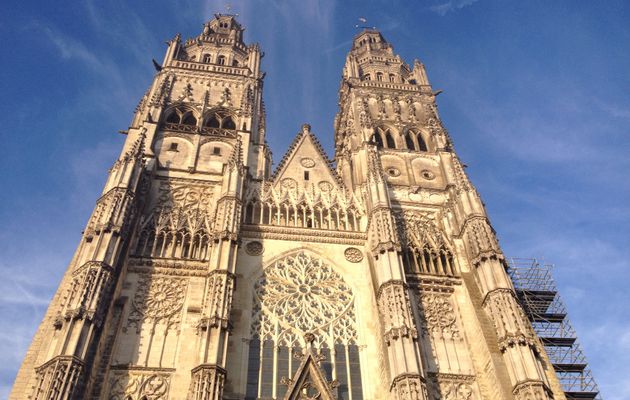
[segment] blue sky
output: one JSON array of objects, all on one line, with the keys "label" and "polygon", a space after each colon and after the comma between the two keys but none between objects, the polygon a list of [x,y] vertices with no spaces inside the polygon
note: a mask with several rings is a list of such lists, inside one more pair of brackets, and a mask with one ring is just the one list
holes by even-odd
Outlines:
[{"label": "blue sky", "polygon": [[[433,88],[445,90],[438,98],[440,114],[471,177],[482,196],[507,256],[540,257],[556,265],[555,276],[605,399],[624,399],[630,391],[630,269],[630,157],[630,7],[627,2],[443,0],[369,1],[249,0],[231,2],[246,28],[246,41],[259,41],[264,51],[265,97],[268,113],[268,139],[277,163],[302,123],[308,122],[332,156],[332,126],[342,65],[359,16],[378,28],[408,63],[418,58],[425,63]],[[80,238],[80,234],[125,137],[115,132],[129,126],[133,109],[152,80],[151,58],[162,60],[166,41],[180,31],[184,37],[197,35],[205,19],[225,9],[225,2],[184,0],[59,2],[9,1],[0,2],[1,67],[0,132],[2,142],[0,212],[0,374],[0,397],[6,397],[28,344]]]}]

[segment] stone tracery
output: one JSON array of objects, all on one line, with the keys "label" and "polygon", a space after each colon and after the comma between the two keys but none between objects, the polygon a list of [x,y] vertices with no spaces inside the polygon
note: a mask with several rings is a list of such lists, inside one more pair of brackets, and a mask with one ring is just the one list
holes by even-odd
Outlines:
[{"label": "stone tracery", "polygon": [[[246,398],[269,397],[275,392],[280,399],[286,389],[276,385],[272,391],[273,382],[280,382],[282,377],[289,378],[299,363],[292,358],[302,353],[304,346],[311,346],[324,361],[327,380],[337,379],[340,383],[339,391],[353,392],[353,398],[361,399],[362,392],[353,290],[330,265],[308,252],[302,251],[277,261],[266,268],[254,287],[254,303],[251,327],[249,374],[273,370],[273,378],[266,378],[249,385]],[[352,376],[347,375],[348,367],[358,371]],[[271,356],[277,351],[277,359]]]},{"label": "stone tracery", "polygon": [[300,188],[292,178],[286,178],[276,187],[269,184],[261,186],[251,191],[247,197],[243,221],[249,224],[271,225],[332,230],[351,231],[359,231],[364,213],[362,205],[357,199],[341,190],[331,183],[323,181],[315,188]]},{"label": "stone tracery", "polygon": [[444,237],[443,233],[438,229],[434,221],[426,215],[424,215],[414,212],[404,212],[396,215],[397,224],[404,249],[403,253],[405,268],[407,273],[414,273],[429,274],[453,276],[457,273],[452,252],[449,244]]},{"label": "stone tracery", "polygon": [[[288,345],[294,344],[291,340],[302,336],[307,333],[314,333],[321,343],[326,342],[331,344],[337,341],[354,343],[356,339],[356,331],[353,320],[354,314],[351,309],[353,305],[353,294],[351,289],[331,267],[322,261],[304,252],[300,252],[295,256],[278,261],[265,269],[263,275],[254,287],[255,299],[255,311],[252,335],[264,338],[272,338]],[[333,321],[349,328],[344,331],[347,337],[339,338],[333,336],[330,325]]]},{"label": "stone tracery", "polygon": [[161,182],[157,201],[154,207],[140,221],[141,230],[135,251],[135,255],[171,258],[178,258],[204,260],[208,258],[208,248],[210,244],[210,233],[213,227],[212,218],[215,211],[213,186],[178,185],[167,182]]}]

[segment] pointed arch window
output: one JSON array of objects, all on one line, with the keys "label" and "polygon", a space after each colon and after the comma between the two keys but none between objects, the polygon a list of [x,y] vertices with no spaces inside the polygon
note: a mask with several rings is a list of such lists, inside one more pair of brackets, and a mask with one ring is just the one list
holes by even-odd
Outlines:
[{"label": "pointed arch window", "polygon": [[236,125],[231,116],[227,116],[225,117],[224,117],[221,123],[221,127],[224,129],[236,130]]},{"label": "pointed arch window", "polygon": [[396,148],[395,142],[393,136],[389,130],[388,129],[385,133],[386,145],[386,147],[392,149]]},{"label": "pointed arch window", "polygon": [[188,112],[182,116],[182,120],[181,123],[185,125],[190,125],[194,126],[197,124],[197,120],[193,114],[191,113],[193,112]]},{"label": "pointed arch window", "polygon": [[447,242],[439,229],[431,221],[425,220],[418,216],[413,214],[406,215],[397,217],[397,225],[402,229],[403,245],[403,260],[406,274],[426,274],[446,276],[456,276],[457,272],[451,247]]},{"label": "pointed arch window", "polygon": [[185,108],[178,107],[168,111],[165,121],[167,123],[184,125],[195,126],[197,123],[197,119],[192,111]]},{"label": "pointed arch window", "polygon": [[426,143],[423,137],[421,132],[417,132],[416,135],[417,145],[418,143],[417,150],[420,151],[427,152],[428,150],[427,144]]},{"label": "pointed arch window", "polygon": [[209,128],[217,128],[229,130],[236,130],[236,124],[233,117],[228,110],[223,109],[219,109],[209,112],[211,113],[207,114],[204,120],[203,126]]},{"label": "pointed arch window", "polygon": [[180,117],[176,111],[175,110],[169,114],[166,119],[166,122],[169,123],[176,123],[176,124],[180,122]]},{"label": "pointed arch window", "polygon": [[414,151],[416,151],[417,150],[414,142],[409,132],[406,132],[404,136],[407,149]]},{"label": "pointed arch window", "polygon": [[374,131],[374,140],[379,148],[396,149],[396,143],[393,134],[389,128],[383,127],[377,127]]},{"label": "pointed arch window", "polygon": [[383,148],[384,146],[383,140],[379,132],[376,131],[373,135],[373,140],[376,144],[377,148]]},{"label": "pointed arch window", "polygon": [[212,128],[220,128],[220,120],[214,115],[212,115],[205,119],[204,126]]}]

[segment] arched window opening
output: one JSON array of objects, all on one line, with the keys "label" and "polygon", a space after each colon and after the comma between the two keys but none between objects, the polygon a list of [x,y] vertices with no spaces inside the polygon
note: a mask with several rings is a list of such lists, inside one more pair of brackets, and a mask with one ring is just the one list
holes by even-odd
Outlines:
[{"label": "arched window opening", "polygon": [[219,128],[229,130],[237,130],[236,124],[232,116],[230,115],[228,110],[222,109],[218,109],[206,115],[203,126],[209,128]]},{"label": "arched window opening", "polygon": [[378,81],[383,81],[383,73],[379,72],[376,75],[377,82]]},{"label": "arched window opening", "polygon": [[226,57],[222,55],[221,55],[219,56],[218,56],[217,60],[217,64],[221,65],[225,65],[226,63]]},{"label": "arched window opening", "polygon": [[421,133],[418,133],[416,137],[417,138],[418,148],[419,151],[427,152],[428,150],[426,143],[423,138]]},{"label": "arched window opening", "polygon": [[204,121],[204,126],[212,128],[220,128],[220,123],[219,119],[217,119],[216,115],[212,115]]},{"label": "arched window opening", "polygon": [[202,62],[205,63],[210,63],[211,61],[211,55],[209,54],[204,54],[203,57]]},{"label": "arched window opening", "polygon": [[389,81],[391,82],[395,82],[395,76],[394,74],[390,74],[389,77]]},{"label": "arched window opening", "polygon": [[194,115],[190,112],[189,112],[185,114],[184,115],[181,122],[182,124],[187,125],[195,126],[197,124],[197,120]]},{"label": "arched window opening", "polygon": [[384,147],[383,142],[383,140],[379,132],[377,131],[375,131],[372,137],[372,141],[376,143],[377,148],[382,148]]},{"label": "arched window opening", "polygon": [[238,67],[239,65],[239,64],[238,60],[233,60],[232,66],[233,65],[234,67]]},{"label": "arched window opening", "polygon": [[368,81],[372,80],[371,79],[371,75],[369,74],[365,74],[364,79]]},{"label": "arched window opening", "polygon": [[385,133],[386,145],[387,148],[391,149],[395,149],[396,147],[394,139],[390,131],[388,129]]},{"label": "arched window opening", "polygon": [[166,121],[168,123],[176,123],[176,124],[180,123],[180,117],[176,110],[174,110],[167,116]]},{"label": "arched window opening", "polygon": [[408,131],[404,136],[407,149],[415,151],[416,149],[414,142]]},{"label": "arched window opening", "polygon": [[236,130],[236,125],[232,118],[230,116],[226,116],[221,122],[222,122],[221,127],[224,129]]}]

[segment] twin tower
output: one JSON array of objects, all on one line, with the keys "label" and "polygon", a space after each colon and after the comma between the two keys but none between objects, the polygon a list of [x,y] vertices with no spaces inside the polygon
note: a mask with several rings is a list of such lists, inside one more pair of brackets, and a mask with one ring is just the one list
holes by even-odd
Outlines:
[{"label": "twin tower", "polygon": [[110,170],[105,187],[88,222],[76,252],[23,361],[10,398],[42,400],[90,399],[129,400],[309,399],[328,400],[395,399],[400,400],[565,399],[544,349],[517,301],[505,260],[478,194],[469,181],[437,113],[435,97],[422,64],[406,65],[377,30],[366,30],[356,35],[345,63],[339,95],[340,108],[334,122],[335,156],[330,160],[307,124],[303,126],[274,172],[267,144],[260,47],[243,42],[243,29],[232,15],[216,15],[197,37],[182,41],[179,35],[170,41],[158,73],[136,109],[122,153]]}]

